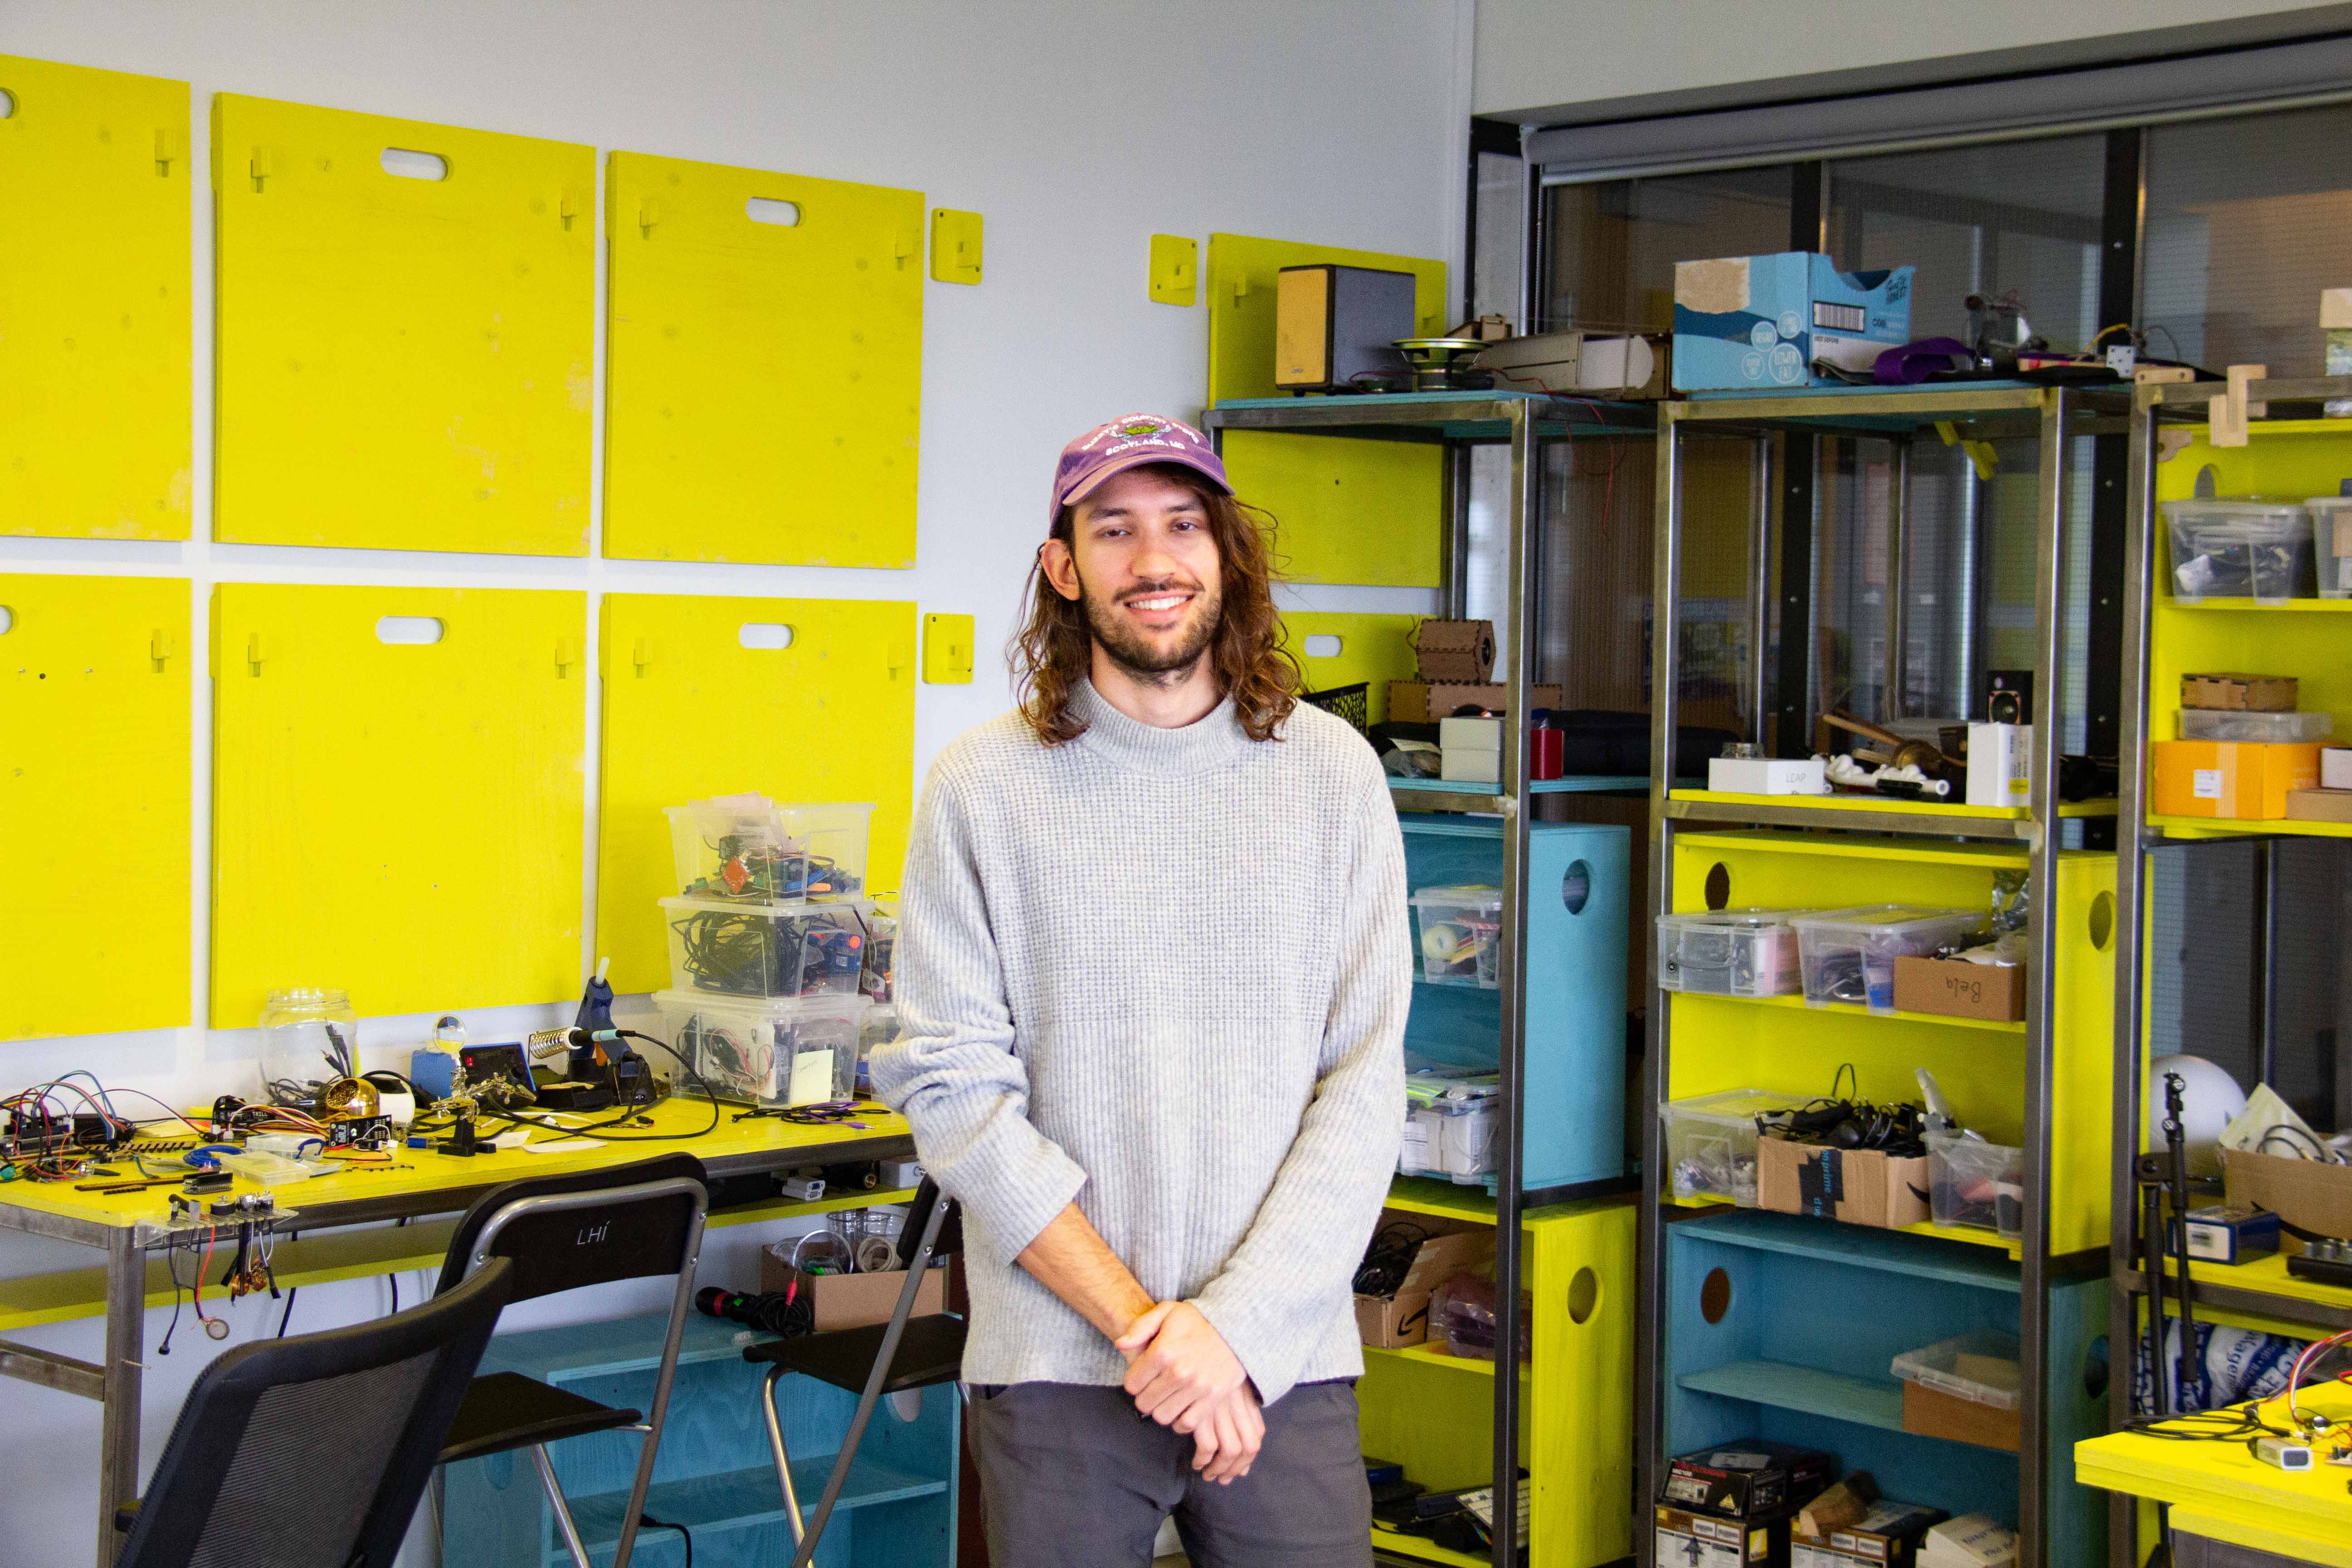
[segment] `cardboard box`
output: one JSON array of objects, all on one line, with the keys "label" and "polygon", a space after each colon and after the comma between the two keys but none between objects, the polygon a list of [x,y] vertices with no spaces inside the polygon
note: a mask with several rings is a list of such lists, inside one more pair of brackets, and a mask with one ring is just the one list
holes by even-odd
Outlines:
[{"label": "cardboard box", "polygon": [[1499,783],[1503,721],[1493,719],[1440,718],[1441,778],[1446,782]]},{"label": "cardboard box", "polygon": [[2185,674],[2181,679],[2181,706],[2242,711],[2295,711],[2299,687],[2295,678],[2246,673]]},{"label": "cardboard box", "polygon": [[1708,759],[1708,789],[1714,792],[1755,795],[1821,795],[1829,793],[1825,761],[1820,756],[1797,759],[1715,757]]},{"label": "cardboard box", "polygon": [[2152,808],[2157,815],[2247,820],[2284,819],[2286,816],[2289,793],[2317,786],[2320,746],[2310,743],[2268,743],[2174,741],[2152,744]]},{"label": "cardboard box", "polygon": [[[1402,722],[1430,722],[1452,715],[1459,707],[1471,706],[1502,711],[1507,709],[1511,689],[1507,684],[1488,682],[1432,682],[1416,680],[1389,682],[1389,720]],[[1543,710],[1561,706],[1561,688],[1557,685],[1537,685],[1531,691],[1533,706]]]},{"label": "cardboard box", "polygon": [[2252,1209],[2233,1208],[2224,1205],[2192,1208],[2187,1215],[2187,1249],[2190,1258],[2233,1267],[2278,1251],[2283,1232],[2278,1215]]},{"label": "cardboard box", "polygon": [[1894,1005],[1899,1011],[1999,1021],[2021,1021],[2025,1016],[2026,972],[2023,966],[2003,966],[1923,957],[1897,956],[1894,964]]},{"label": "cardboard box", "polygon": [[1454,1226],[1423,1241],[1393,1299],[1360,1295],[1353,1299],[1360,1342],[1370,1347],[1397,1349],[1427,1342],[1427,1308],[1434,1289],[1457,1273],[1483,1271],[1490,1266],[1495,1253],[1492,1229],[1418,1215],[1383,1214],[1382,1227],[1396,1220],[1433,1231],[1442,1226]]},{"label": "cardboard box", "polygon": [[1907,1433],[1953,1440],[2017,1453],[2021,1447],[2021,1411],[1987,1405],[1906,1380],[1903,1382],[1903,1430]]},{"label": "cardboard box", "polygon": [[2322,751],[2320,787],[2329,789],[2352,789],[2352,748],[2329,747]]},{"label": "cardboard box", "polygon": [[1677,389],[1768,389],[1841,383],[1812,369],[1817,361],[1867,373],[1880,353],[1909,341],[1912,268],[1844,273],[1820,253],[1787,252],[1771,255],[1680,262],[1676,264],[1673,384]]},{"label": "cardboard box", "polygon": [[2284,1226],[2325,1237],[2352,1239],[2352,1167],[2223,1148],[2221,1152],[2224,1173],[2226,1203],[2230,1207],[2266,1210],[2276,1214]]},{"label": "cardboard box", "polygon": [[1828,1453],[1761,1439],[1744,1439],[1714,1446],[1672,1458],[1662,1484],[1662,1503],[1697,1513],[1744,1521],[1783,1520],[1836,1479],[1837,1460]]},{"label": "cardboard box", "polygon": [[[815,1329],[820,1331],[879,1324],[888,1321],[907,1277],[903,1271],[803,1276],[803,1285],[814,1292]],[[912,1312],[915,1317],[936,1314],[945,1311],[945,1268],[926,1269]],[[782,1290],[792,1280],[791,1266],[763,1247],[761,1252],[760,1287],[762,1291]]]},{"label": "cardboard box", "polygon": [[1873,1504],[1862,1520],[1817,1535],[1800,1527],[1791,1531],[1790,1568],[1855,1568],[1861,1564],[1884,1564],[1887,1568],[1910,1568],[1927,1529],[1949,1516],[1943,1510],[1885,1500]]},{"label": "cardboard box", "polygon": [[1418,678],[1425,682],[1487,682],[1491,678],[1495,657],[1495,635],[1491,621],[1481,619],[1454,620],[1424,617],[1418,625],[1413,639]]},{"label": "cardboard box", "polygon": [[1758,1206],[1777,1212],[1805,1215],[1880,1228],[1895,1228],[1930,1219],[1927,1157],[1896,1158],[1876,1151],[1843,1150],[1764,1136],[1758,1141]]},{"label": "cardboard box", "polygon": [[2021,807],[2029,805],[2032,727],[2029,724],[1969,723],[1965,800],[1970,807]]},{"label": "cardboard box", "polygon": [[2291,820],[2334,822],[2352,822],[2352,788],[2304,788],[2292,790],[2287,794],[2285,816]]},{"label": "cardboard box", "polygon": [[1654,1510],[1654,1561],[1664,1568],[1789,1568],[1790,1541],[1789,1521],[1784,1518],[1743,1523],[1714,1518],[1659,1504]]}]

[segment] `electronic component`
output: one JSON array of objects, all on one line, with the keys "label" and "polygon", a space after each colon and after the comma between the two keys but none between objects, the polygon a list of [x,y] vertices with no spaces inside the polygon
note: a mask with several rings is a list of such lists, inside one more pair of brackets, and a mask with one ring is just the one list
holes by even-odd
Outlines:
[{"label": "electronic component", "polygon": [[814,1202],[822,1200],[825,1194],[826,1185],[822,1176],[807,1175],[796,1173],[783,1178],[779,1184],[783,1198],[797,1202]]},{"label": "electronic component", "polygon": [[517,1104],[530,1104],[534,1100],[533,1079],[524,1046],[519,1042],[464,1047],[457,1052],[460,1069],[475,1095],[485,1102],[494,1103],[495,1086],[502,1082],[507,1086],[506,1097],[514,1098]]},{"label": "electronic component", "polygon": [[2287,1472],[2308,1471],[2314,1468],[2313,1450],[2306,1443],[2266,1434],[2256,1437],[2249,1443],[2250,1451],[2263,1463]]},{"label": "electronic component", "polygon": [[2352,1289],[2352,1241],[2323,1237],[2305,1241],[2302,1255],[2288,1257],[2285,1268],[2291,1276]]},{"label": "electronic component", "polygon": [[1415,334],[1415,279],[1412,273],[1333,265],[1282,268],[1276,279],[1275,385],[1287,391],[1362,390],[1358,379],[1369,375],[1395,377],[1401,369],[1394,343]]}]

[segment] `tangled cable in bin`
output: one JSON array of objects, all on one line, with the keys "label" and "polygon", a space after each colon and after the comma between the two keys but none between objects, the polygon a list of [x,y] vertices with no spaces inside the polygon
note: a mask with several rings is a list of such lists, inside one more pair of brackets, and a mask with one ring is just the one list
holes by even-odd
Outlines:
[{"label": "tangled cable in bin", "polygon": [[857,991],[865,964],[866,926],[859,911],[832,910],[784,914],[744,910],[693,910],[671,923],[679,940],[679,963],[697,989],[737,995],[817,994]]},{"label": "tangled cable in bin", "polygon": [[772,902],[853,896],[862,889],[862,879],[827,857],[810,854],[788,840],[781,842],[764,835],[728,835],[705,843],[720,862],[715,876],[688,887],[688,894]]}]

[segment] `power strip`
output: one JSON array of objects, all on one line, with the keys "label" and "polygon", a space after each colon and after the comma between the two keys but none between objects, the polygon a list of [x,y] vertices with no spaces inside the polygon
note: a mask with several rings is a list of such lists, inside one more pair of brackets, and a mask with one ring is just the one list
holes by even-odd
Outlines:
[{"label": "power strip", "polygon": [[2338,1287],[2352,1288],[2352,1242],[2330,1238],[2319,1238],[2305,1242],[2303,1255],[2286,1259],[2286,1271],[2292,1276]]}]

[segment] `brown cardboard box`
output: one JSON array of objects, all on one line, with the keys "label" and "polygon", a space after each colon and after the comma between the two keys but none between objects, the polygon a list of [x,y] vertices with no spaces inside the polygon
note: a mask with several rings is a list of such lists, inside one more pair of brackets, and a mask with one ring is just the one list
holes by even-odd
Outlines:
[{"label": "brown cardboard box", "polygon": [[1494,630],[1491,621],[1425,618],[1419,622],[1413,639],[1419,679],[1427,682],[1488,682],[1492,674],[1495,654]]},{"label": "brown cardboard box", "polygon": [[2021,1450],[2021,1411],[1986,1405],[1906,1380],[1903,1384],[1903,1429],[1907,1433],[1944,1438],[2013,1452]]},{"label": "brown cardboard box", "polygon": [[2335,822],[2352,822],[2352,789],[2302,788],[2290,791],[2286,797],[2286,817],[2291,820]]},{"label": "brown cardboard box", "polygon": [[2181,679],[2181,705],[2188,708],[2251,711],[2295,711],[2298,695],[2298,682],[2295,678],[2246,673],[2185,674]]},{"label": "brown cardboard box", "polygon": [[2157,742],[2150,746],[2153,810],[2158,815],[2245,820],[2284,819],[2289,793],[2315,787],[2318,783],[2320,746],[2315,743],[2221,742],[2200,741]]},{"label": "brown cardboard box", "polygon": [[2223,1148],[2221,1152],[2224,1170],[2226,1201],[2231,1206],[2265,1209],[2274,1212],[2286,1226],[2328,1237],[2352,1239],[2352,1167]]},{"label": "brown cardboard box", "polygon": [[2001,966],[1923,957],[1897,956],[1894,972],[1894,1005],[1900,1011],[1999,1021],[2021,1021],[2025,1016],[2026,972],[2022,966]]},{"label": "brown cardboard box", "polygon": [[[1494,1252],[1493,1231],[1486,1227],[1464,1225],[1423,1242],[1394,1298],[1356,1296],[1354,1305],[1362,1344],[1392,1350],[1427,1342],[1427,1307],[1434,1289],[1457,1273],[1483,1270],[1491,1263]],[[1402,1217],[1430,1230],[1452,1223],[1417,1215]]]},{"label": "brown cardboard box", "polygon": [[1930,1218],[1928,1165],[1927,1157],[1896,1158],[1874,1151],[1843,1151],[1766,1136],[1759,1141],[1759,1206],[1789,1215],[1811,1213],[1804,1190],[1805,1168],[1826,1163],[1826,1181],[1834,1181],[1843,1194],[1833,1203],[1833,1213],[1819,1215],[1853,1224],[1888,1229],[1925,1222]]},{"label": "brown cardboard box", "polygon": [[1790,1521],[1785,1517],[1750,1522],[1717,1519],[1661,1504],[1654,1507],[1654,1562],[1678,1568],[1790,1568]]},{"label": "brown cardboard box", "polygon": [[[903,1271],[803,1276],[803,1283],[814,1292],[815,1330],[821,1331],[880,1324],[888,1321],[907,1278]],[[945,1268],[926,1269],[913,1309],[914,1317],[945,1311]],[[760,1285],[762,1291],[782,1290],[791,1280],[790,1265],[763,1248],[761,1254]]]},{"label": "brown cardboard box", "polygon": [[[1507,710],[1511,687],[1501,683],[1392,681],[1389,683],[1389,719],[1393,721],[1429,722],[1452,715],[1456,708],[1467,705]],[[1534,707],[1556,708],[1561,705],[1561,688],[1557,685],[1538,685],[1531,689]]]}]

